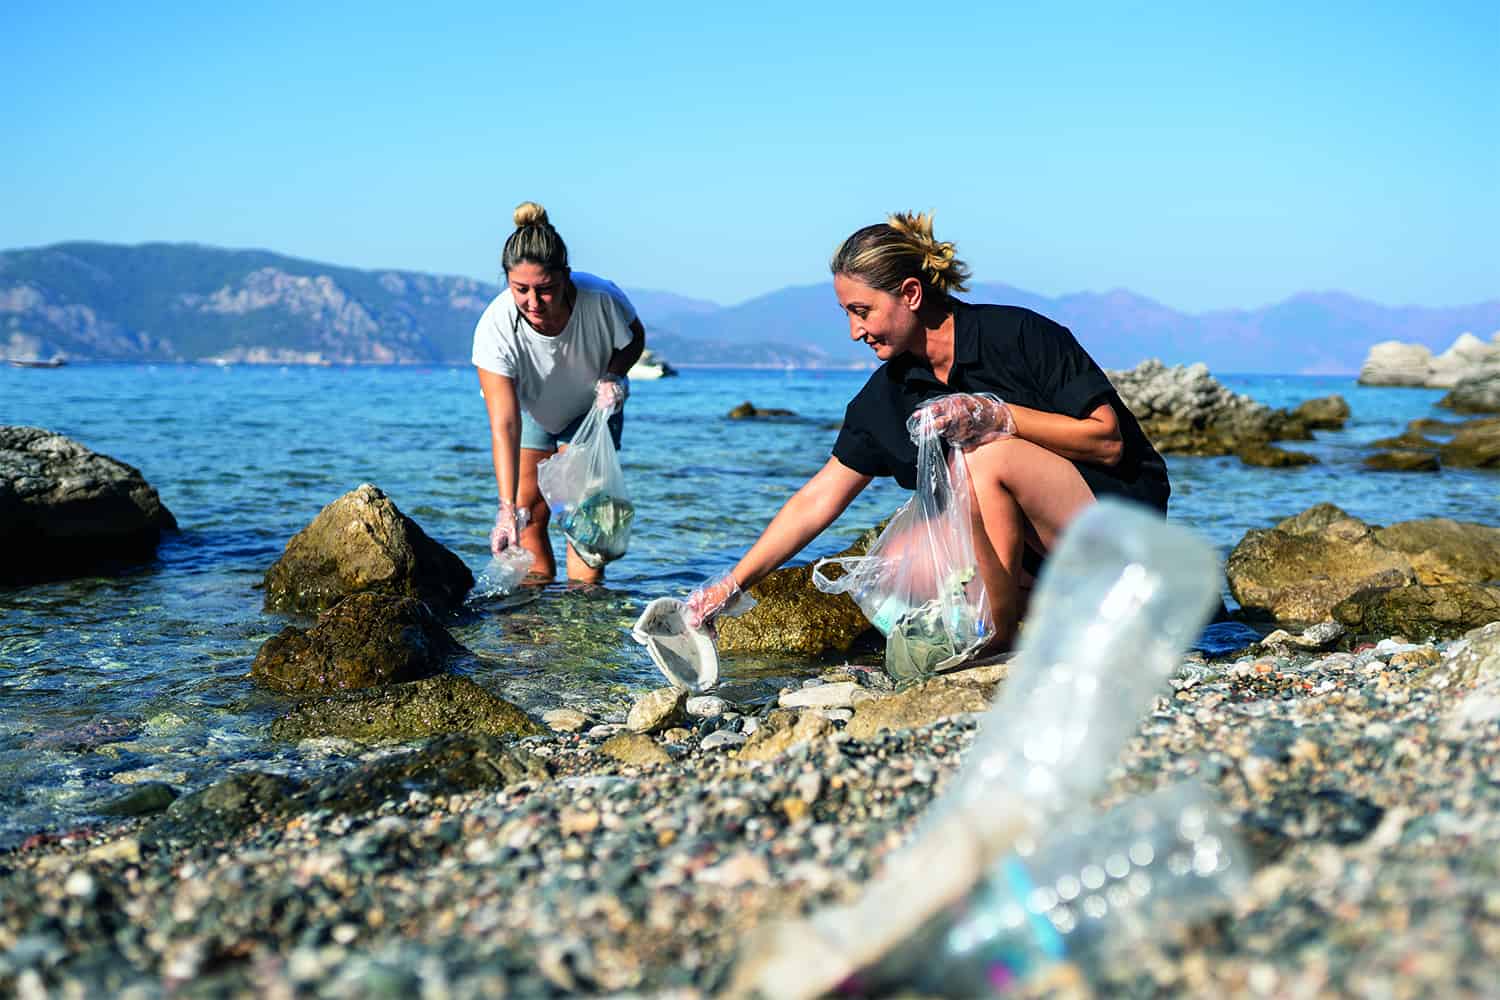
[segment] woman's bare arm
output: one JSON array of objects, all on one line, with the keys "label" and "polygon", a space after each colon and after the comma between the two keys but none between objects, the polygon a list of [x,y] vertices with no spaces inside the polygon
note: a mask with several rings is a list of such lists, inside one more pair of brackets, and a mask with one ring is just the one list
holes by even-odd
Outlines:
[{"label": "woman's bare arm", "polygon": [[514,503],[517,497],[520,441],[520,410],[512,379],[478,367],[478,374],[489,420],[494,472],[499,500]]},{"label": "woman's bare arm", "polygon": [[1069,459],[1109,466],[1117,465],[1123,454],[1123,441],[1117,417],[1111,403],[1102,403],[1082,419],[1014,405],[1009,406],[1016,428],[1016,435]]},{"label": "woman's bare arm", "polygon": [[871,481],[872,477],[853,471],[835,458],[831,459],[788,500],[733,570],[734,579],[746,590],[791,558],[830,525]]}]

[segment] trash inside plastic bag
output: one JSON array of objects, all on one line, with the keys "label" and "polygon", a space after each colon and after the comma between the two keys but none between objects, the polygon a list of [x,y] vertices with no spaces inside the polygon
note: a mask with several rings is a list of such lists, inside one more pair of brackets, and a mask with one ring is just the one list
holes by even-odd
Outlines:
[{"label": "trash inside plastic bag", "polygon": [[608,427],[609,409],[594,406],[588,412],[569,446],[537,466],[539,488],[564,534],[586,564],[596,568],[625,555],[635,508],[629,498],[622,467]]},{"label": "trash inside plastic bag", "polygon": [[510,546],[494,557],[478,576],[471,594],[475,597],[488,598],[508,595],[517,587],[530,571],[534,561],[532,553],[519,546]]},{"label": "trash inside plastic bag", "polygon": [[[911,499],[897,511],[865,556],[822,559],[813,567],[812,582],[823,593],[848,593],[875,627],[887,636],[886,669],[898,682],[913,682],[962,661],[983,643],[989,632],[988,599],[978,573],[973,541],[969,480],[963,452],[956,448],[945,458],[940,436],[931,423],[914,416],[913,434],[918,446],[917,487]],[[843,570],[842,575],[830,577],[829,570]]]},{"label": "trash inside plastic bag", "polygon": [[705,630],[689,627],[683,616],[683,603],[673,598],[665,597],[650,602],[636,622],[631,633],[635,641],[645,646],[659,669],[674,686],[698,693],[711,689],[718,681],[718,656],[712,637]]}]

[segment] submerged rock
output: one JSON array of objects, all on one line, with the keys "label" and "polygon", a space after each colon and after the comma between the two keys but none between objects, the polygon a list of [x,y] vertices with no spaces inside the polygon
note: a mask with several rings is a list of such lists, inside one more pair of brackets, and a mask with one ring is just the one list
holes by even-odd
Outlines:
[{"label": "submerged rock", "polygon": [[90,575],[153,559],[162,533],[178,528],[173,516],[137,468],[91,450],[68,437],[36,427],[0,426],[0,552],[0,586]]},{"label": "submerged rock", "polygon": [[1440,462],[1436,455],[1431,452],[1399,449],[1390,451],[1379,452],[1366,457],[1363,462],[1364,466],[1375,471],[1418,472],[1437,472],[1440,468]]},{"label": "submerged rock", "polygon": [[1433,585],[1412,585],[1389,589],[1359,592],[1333,607],[1333,617],[1350,629],[1369,635],[1401,635],[1410,639],[1455,637],[1471,630],[1500,620],[1500,587],[1463,582]]},{"label": "submerged rock", "polygon": [[534,735],[545,731],[520,708],[495,695],[468,678],[451,675],[440,676],[364,691],[350,692],[300,704],[270,726],[274,738],[290,741],[331,736],[367,742],[406,742],[442,734],[467,733],[496,737]]},{"label": "submerged rock", "polygon": [[316,611],[325,609],[351,593],[374,592],[419,598],[438,610],[459,607],[474,581],[471,572],[456,555],[428,536],[380,490],[367,482],[327,505],[310,524],[290,540],[281,558],[265,573],[266,609],[285,611]]},{"label": "submerged rock", "polygon": [[795,417],[795,412],[787,409],[773,408],[757,408],[748,400],[728,411],[727,417],[732,420]]},{"label": "submerged rock", "polygon": [[440,672],[449,657],[463,650],[423,602],[412,598],[366,593],[349,596],[322,614],[310,630],[288,627],[262,645],[252,666],[252,677],[268,688],[290,694],[320,694],[413,680]]},{"label": "submerged rock", "polygon": [[1448,466],[1493,469],[1500,469],[1500,418],[1484,418],[1471,421],[1457,428],[1450,440],[1440,448],[1440,455],[1443,463]]}]

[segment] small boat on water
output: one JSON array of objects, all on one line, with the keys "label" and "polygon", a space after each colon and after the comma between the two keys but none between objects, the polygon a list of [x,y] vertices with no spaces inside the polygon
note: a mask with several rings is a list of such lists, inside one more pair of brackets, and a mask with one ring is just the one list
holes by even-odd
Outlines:
[{"label": "small boat on water", "polygon": [[647,348],[628,372],[628,377],[634,380],[651,380],[680,374],[673,367]]},{"label": "small boat on water", "polygon": [[58,368],[67,364],[66,359],[60,356],[55,356],[49,360],[31,359],[8,359],[10,366],[24,368]]}]

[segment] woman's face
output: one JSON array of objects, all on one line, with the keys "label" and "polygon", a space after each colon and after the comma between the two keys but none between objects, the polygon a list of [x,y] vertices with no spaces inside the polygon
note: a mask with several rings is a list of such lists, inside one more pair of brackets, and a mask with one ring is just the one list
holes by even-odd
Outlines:
[{"label": "woman's face", "polygon": [[570,310],[566,300],[567,274],[548,271],[529,261],[521,261],[507,272],[507,282],[519,312],[539,334],[554,335],[561,333],[570,318]]},{"label": "woman's face", "polygon": [[868,344],[880,361],[884,362],[909,350],[921,328],[916,311],[920,298],[914,304],[907,295],[900,296],[876,289],[849,275],[835,274],[834,287],[837,299],[849,319],[851,340]]}]

